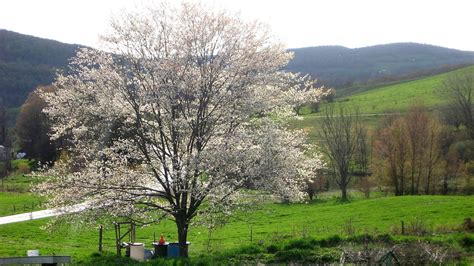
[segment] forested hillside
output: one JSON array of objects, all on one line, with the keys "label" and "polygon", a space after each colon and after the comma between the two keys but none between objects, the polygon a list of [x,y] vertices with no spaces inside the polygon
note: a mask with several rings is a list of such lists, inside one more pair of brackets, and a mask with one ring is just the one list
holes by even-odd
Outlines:
[{"label": "forested hillside", "polygon": [[39,85],[46,85],[52,82],[57,69],[64,68],[68,63],[68,59],[72,57],[80,46],[62,43],[57,41],[34,37],[0,29],[0,95],[3,99],[4,104],[8,107],[18,107],[23,103],[29,93]]},{"label": "forested hillside", "polygon": [[[413,43],[399,43],[352,49],[340,46],[326,46],[289,49],[296,55],[287,67],[287,70],[309,74],[322,84],[339,88],[350,87],[358,83],[383,82],[411,78],[415,76],[426,76],[432,73],[438,73],[457,65],[474,64],[474,52],[469,52],[428,45]],[[80,45],[62,43],[57,41],[34,37],[0,29],[0,94],[3,98],[4,104],[8,107],[19,107],[24,101],[29,93],[39,85],[46,85],[52,83],[56,71],[65,67]]]},{"label": "forested hillside", "polygon": [[408,75],[415,72],[422,72],[426,74],[428,69],[436,73],[436,69],[445,68],[449,66],[474,63],[474,52],[469,52],[429,45],[413,43],[396,43],[394,44],[379,45],[361,48],[351,49],[340,46],[326,46],[291,49],[294,53],[294,58],[287,67],[288,70],[309,74],[313,77],[318,79],[323,84],[338,87],[346,87],[354,85],[357,82],[367,82],[373,80],[385,81],[394,78]]}]

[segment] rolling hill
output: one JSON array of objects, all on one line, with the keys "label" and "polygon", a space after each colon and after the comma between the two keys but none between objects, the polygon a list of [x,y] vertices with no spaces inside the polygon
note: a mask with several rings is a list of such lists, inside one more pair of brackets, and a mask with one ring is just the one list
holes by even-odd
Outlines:
[{"label": "rolling hill", "polygon": [[[353,110],[356,108],[360,111],[362,121],[370,127],[374,128],[378,125],[379,121],[389,113],[405,112],[413,103],[421,103],[430,110],[434,110],[442,106],[447,103],[447,99],[443,98],[437,90],[448,75],[464,73],[465,72],[474,74],[474,66],[470,66],[464,68],[449,72],[415,80],[401,82],[389,85],[372,87],[365,91],[351,95],[346,97],[338,98],[336,102],[330,104],[340,104]],[[307,131],[311,141],[318,141],[319,122],[321,117],[323,117],[323,112],[303,115],[303,119],[290,121],[290,128],[303,129]],[[322,106],[322,112],[328,105],[326,104]]]},{"label": "rolling hill", "polygon": [[429,108],[434,108],[447,102],[437,90],[448,75],[453,74],[458,74],[466,72],[474,74],[474,66],[470,66],[465,68],[429,77],[411,81],[403,82],[396,84],[374,88],[370,90],[352,95],[346,98],[342,98],[340,102],[345,105],[351,107],[357,106],[362,114],[378,114],[386,112],[405,112],[409,106],[415,102],[422,103]]},{"label": "rolling hill", "polygon": [[39,38],[10,31],[0,29],[0,98],[3,98],[3,104],[8,107],[18,107],[23,103],[29,93],[39,85],[43,85],[50,84],[53,80],[57,69],[62,69],[68,64],[68,60],[75,54],[77,49],[84,46],[79,45],[62,43],[57,41]]},{"label": "rolling hill", "polygon": [[317,79],[323,84],[329,86],[333,86],[337,88],[352,86],[357,83],[360,83],[398,79],[416,72],[421,72],[420,75],[426,75],[430,72],[437,72],[437,70],[450,66],[474,63],[474,52],[463,51],[430,45],[414,43],[395,43],[352,49],[340,46],[325,46],[290,49],[294,54],[294,58],[287,66],[287,70],[308,74]]}]

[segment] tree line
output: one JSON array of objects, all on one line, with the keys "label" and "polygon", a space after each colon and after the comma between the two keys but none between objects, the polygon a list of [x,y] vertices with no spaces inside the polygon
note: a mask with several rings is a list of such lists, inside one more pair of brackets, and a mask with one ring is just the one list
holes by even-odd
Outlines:
[{"label": "tree line", "polygon": [[[347,201],[347,191],[350,185],[363,191],[366,196],[370,196],[370,191],[376,188],[391,192],[396,196],[426,194],[472,193],[474,185],[472,181],[474,158],[474,129],[473,102],[474,76],[469,73],[449,75],[437,92],[448,100],[448,104],[431,113],[422,103],[414,103],[405,114],[387,115],[377,127],[369,132],[368,128],[361,123],[360,114],[355,110],[333,105],[326,108],[320,126],[323,149],[329,162],[326,177],[332,179],[340,189],[342,199]],[[321,184],[321,180],[309,185]]]}]

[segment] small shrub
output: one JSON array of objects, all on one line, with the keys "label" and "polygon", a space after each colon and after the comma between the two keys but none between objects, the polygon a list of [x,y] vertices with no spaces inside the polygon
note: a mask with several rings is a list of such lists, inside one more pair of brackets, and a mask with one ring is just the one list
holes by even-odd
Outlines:
[{"label": "small shrub", "polygon": [[28,164],[19,164],[17,167],[16,173],[17,172],[19,174],[29,174],[31,172],[30,168]]},{"label": "small shrub", "polygon": [[430,231],[424,220],[420,219],[422,218],[417,217],[417,218],[409,223],[407,228],[408,234],[419,236],[427,235],[429,232]]},{"label": "small shrub", "polygon": [[378,241],[385,243],[393,243],[394,239],[393,238],[390,234],[380,234],[375,237],[375,240]]},{"label": "small shrub", "polygon": [[311,256],[312,254],[311,250],[303,249],[295,249],[297,248],[293,249],[278,251],[275,255],[276,260],[279,262],[293,262],[302,261],[307,258]]},{"label": "small shrub", "polygon": [[273,254],[274,254],[279,251],[279,247],[277,245],[271,244],[273,245],[269,245],[266,249],[268,253]]},{"label": "small shrub", "polygon": [[261,245],[248,245],[250,246],[245,246],[241,248],[237,251],[237,253],[242,254],[256,254],[263,253],[264,250],[263,249]]},{"label": "small shrub", "polygon": [[284,247],[285,250],[296,249],[313,249],[315,246],[314,242],[312,243],[311,241],[303,240],[295,240],[293,241],[292,241]]},{"label": "small shrub", "polygon": [[462,247],[467,250],[470,251],[474,250],[474,237],[472,236],[463,236],[465,237],[461,238],[459,242]]},{"label": "small shrub", "polygon": [[339,235],[335,235],[325,239],[322,239],[319,241],[319,245],[322,247],[332,247],[336,246],[342,242],[343,241],[341,237]]},{"label": "small shrub", "polygon": [[343,225],[343,232],[348,236],[352,236],[356,234],[356,228],[354,224],[352,219],[349,219],[345,221]]},{"label": "small shrub", "polygon": [[462,229],[466,231],[469,231],[474,232],[474,221],[470,218],[465,218],[463,223],[462,225]]},{"label": "small shrub", "polygon": [[374,242],[372,241],[374,240],[372,236],[368,234],[362,234],[360,235],[356,235],[352,236],[347,239],[348,241],[357,243],[358,244],[370,242]]},{"label": "small shrub", "polygon": [[339,259],[339,254],[335,254],[337,253],[335,252],[331,253],[327,253],[323,254],[320,258],[320,262],[325,263],[337,262]]},{"label": "small shrub", "polygon": [[102,254],[98,252],[95,252],[91,254],[91,258],[95,258],[103,256],[102,255]]}]

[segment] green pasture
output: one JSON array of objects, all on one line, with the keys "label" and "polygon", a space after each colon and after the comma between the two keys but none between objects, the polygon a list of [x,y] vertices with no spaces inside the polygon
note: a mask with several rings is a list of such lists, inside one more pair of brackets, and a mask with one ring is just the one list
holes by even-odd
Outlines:
[{"label": "green pasture", "polygon": [[[268,245],[274,242],[307,237],[318,238],[326,238],[335,235],[346,236],[348,222],[356,234],[368,233],[376,235],[390,233],[403,221],[407,224],[420,221],[433,232],[433,237],[449,238],[449,235],[436,235],[436,233],[457,229],[466,217],[474,217],[474,196],[406,196],[404,197],[385,197],[370,199],[354,199],[348,203],[342,203],[333,197],[316,200],[309,203],[291,204],[267,203],[262,210],[250,213],[237,214],[228,224],[214,232],[211,236],[209,251],[221,252],[256,243]],[[50,229],[41,229],[48,224],[48,219],[0,225],[0,256],[15,256],[24,255],[28,249],[39,249],[42,254],[72,255],[76,262],[87,260],[98,248],[98,230],[96,226],[64,224]],[[158,224],[137,229],[137,242],[144,242],[149,249],[155,233],[157,237],[162,233],[168,241],[177,241],[175,224],[171,221],[165,221]],[[191,257],[208,253],[208,230],[199,226],[192,226],[189,233],[189,239],[192,243],[190,250]],[[105,224],[104,241],[104,252],[110,254],[115,253],[113,224]],[[10,208],[12,195],[3,193],[0,196],[0,213],[6,213]],[[24,200],[34,200],[25,195]]]},{"label": "green pasture", "polygon": [[421,103],[430,108],[446,103],[446,98],[441,95],[439,90],[443,82],[448,75],[466,73],[474,73],[474,66],[470,66],[465,68],[421,79],[377,88],[350,96],[350,97],[339,99],[338,102],[349,108],[357,107],[362,114],[377,114],[391,112],[405,112],[409,106],[415,103]]}]

